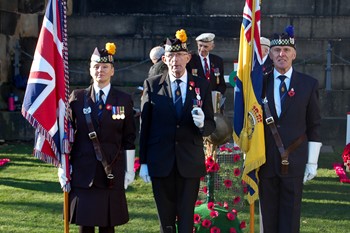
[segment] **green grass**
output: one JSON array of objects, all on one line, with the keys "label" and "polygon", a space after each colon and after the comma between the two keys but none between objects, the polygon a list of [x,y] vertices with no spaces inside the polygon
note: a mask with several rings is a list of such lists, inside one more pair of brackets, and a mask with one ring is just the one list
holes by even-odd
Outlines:
[{"label": "green grass", "polygon": [[[37,159],[32,156],[32,145],[19,142],[13,144],[0,145],[0,158],[8,158],[12,161],[0,168],[0,233],[63,233],[62,211],[63,195],[58,182],[56,168]],[[342,147],[333,153],[321,154],[319,168],[318,177],[307,184],[304,189],[301,225],[301,232],[310,233],[320,232],[325,233],[331,232],[344,233],[350,232],[350,184],[341,184],[332,168],[332,162],[341,162]],[[159,232],[158,221],[150,184],[145,184],[138,176],[136,181],[127,191],[130,216],[129,223],[116,228],[116,232],[135,233],[152,233]],[[238,216],[240,220],[244,220],[249,223],[249,209],[247,205]],[[255,232],[259,232],[258,218],[256,206],[255,211]],[[70,233],[77,233],[79,229],[74,225],[70,225]],[[248,223],[245,232],[250,232]]]}]

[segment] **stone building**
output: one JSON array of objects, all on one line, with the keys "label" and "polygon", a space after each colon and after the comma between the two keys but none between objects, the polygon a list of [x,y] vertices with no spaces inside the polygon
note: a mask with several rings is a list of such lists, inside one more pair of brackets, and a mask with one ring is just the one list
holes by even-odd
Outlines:
[{"label": "stone building", "polygon": [[[109,41],[117,43],[116,66],[116,74],[112,83],[134,95],[135,105],[139,105],[139,98],[136,88],[146,77],[151,63],[148,59],[149,50],[154,46],[161,44],[166,37],[172,36],[177,29],[185,29],[189,37],[190,49],[196,50],[194,37],[204,32],[212,32],[216,34],[216,44],[215,53],[224,58],[226,76],[233,70],[233,62],[237,60],[240,30],[244,0],[142,0],[117,1],[113,0],[68,0],[68,41],[70,80],[71,89],[88,85],[90,81],[88,73],[88,61],[95,45],[102,46]],[[274,32],[281,32],[286,25],[294,24],[297,43],[297,57],[295,68],[319,79],[322,109],[322,132],[324,144],[341,145],[345,144],[346,115],[350,110],[350,81],[349,77],[350,65],[350,32],[347,26],[350,22],[350,5],[347,0],[290,0],[270,1],[262,0],[261,10],[262,14],[261,26],[262,36],[271,37]],[[22,118],[19,112],[7,112],[7,99],[10,93],[15,93],[21,102],[25,90],[18,84],[18,80],[25,79],[28,75],[46,4],[46,0],[0,0],[0,139],[29,139],[33,137],[31,128]],[[232,116],[233,104],[233,88],[228,84],[226,108],[228,116]],[[9,135],[9,131],[17,132]],[[13,77],[17,78],[16,84]]]}]

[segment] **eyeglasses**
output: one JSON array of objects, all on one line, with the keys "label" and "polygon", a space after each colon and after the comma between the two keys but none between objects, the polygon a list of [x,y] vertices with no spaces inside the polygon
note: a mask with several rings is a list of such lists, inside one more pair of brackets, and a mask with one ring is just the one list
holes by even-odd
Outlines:
[{"label": "eyeglasses", "polygon": [[166,52],[165,57],[169,59],[173,59],[175,56],[178,57],[182,58],[183,57],[189,54],[185,52],[173,52],[171,53],[167,53]]}]

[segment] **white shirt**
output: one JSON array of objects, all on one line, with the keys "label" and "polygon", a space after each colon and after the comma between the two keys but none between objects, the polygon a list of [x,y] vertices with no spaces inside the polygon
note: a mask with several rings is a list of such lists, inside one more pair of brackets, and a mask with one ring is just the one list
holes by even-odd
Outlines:
[{"label": "white shirt", "polygon": [[280,73],[274,69],[274,97],[276,112],[279,117],[281,113],[281,105],[280,100],[279,87],[281,83],[281,80],[277,77],[281,75],[287,76],[286,77],[284,81],[288,91],[290,85],[293,68],[292,67],[284,74],[280,74]]},{"label": "white shirt", "polygon": [[99,95],[99,91],[101,90],[105,93],[104,94],[102,97],[104,103],[106,103],[106,100],[108,95],[111,88],[111,84],[109,84],[105,87],[101,89],[94,83],[93,86],[95,93],[95,98],[96,102],[98,102],[100,97]]},{"label": "white shirt", "polygon": [[[186,96],[187,78],[187,72],[185,69],[185,73],[180,78],[176,78],[169,73],[170,82],[171,84],[172,96],[175,96],[175,92],[177,88],[178,84],[177,84],[176,80],[181,79],[182,83],[181,81],[180,86],[182,99],[182,103],[184,104]],[[174,97],[173,100],[174,101],[175,101]]]}]

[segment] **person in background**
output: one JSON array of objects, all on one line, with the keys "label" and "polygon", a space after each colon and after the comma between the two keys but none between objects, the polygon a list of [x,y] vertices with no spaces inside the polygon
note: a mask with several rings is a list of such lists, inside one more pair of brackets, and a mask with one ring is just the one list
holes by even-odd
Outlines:
[{"label": "person in background", "polygon": [[[94,233],[97,225],[100,233],[115,233],[115,226],[127,223],[129,219],[125,190],[134,180],[134,167],[136,128],[133,113],[133,102],[130,95],[111,87],[111,80],[114,73],[114,57],[116,47],[114,43],[107,43],[104,49],[95,48],[90,60],[90,74],[93,80],[93,84],[87,88],[74,90],[71,94],[69,101],[71,112],[71,120],[75,136],[70,155],[71,173],[71,190],[69,194],[70,222],[79,225],[79,233]],[[61,185],[66,183],[63,169],[59,167],[58,174]]]},{"label": "person in background", "polygon": [[[140,177],[146,182],[152,182],[152,187],[158,213],[161,233],[188,233],[193,231],[194,206],[198,195],[200,178],[206,174],[205,161],[203,146],[203,136],[208,136],[214,131],[215,127],[210,85],[205,79],[194,76],[186,71],[186,64],[192,59],[187,48],[187,34],[183,29],[176,31],[176,38],[172,39],[168,38],[165,43],[165,55],[161,58],[168,67],[167,75],[156,75],[145,80],[141,106],[140,156]],[[175,226],[177,222],[177,232]]]},{"label": "person in background", "polygon": [[263,74],[265,75],[273,70],[273,64],[271,59],[269,56],[270,44],[270,40],[264,37],[260,37],[260,41],[262,53],[263,61],[262,60],[263,64],[262,70],[263,68]]},{"label": "person in background", "polygon": [[203,33],[196,38],[197,46],[197,50],[198,54],[193,54],[191,59],[187,66],[187,71],[193,75],[193,76],[197,76],[206,79],[211,85],[213,91],[219,91],[224,96],[226,89],[226,84],[224,78],[224,68],[223,59],[216,55],[211,53],[215,46],[214,39],[216,34],[210,33]]},{"label": "person in background", "polygon": [[164,48],[161,46],[157,46],[153,48],[152,48],[150,52],[149,56],[153,64],[150,69],[148,74],[148,78],[149,77],[159,74],[166,73],[167,69],[167,67],[162,60],[162,56],[164,55]]},{"label": "person in background", "polygon": [[310,76],[296,71],[292,65],[297,53],[293,27],[289,25],[284,33],[275,35],[271,40],[271,46],[269,55],[274,65],[273,71],[264,77],[266,84],[266,100],[264,106],[264,121],[266,156],[266,163],[259,168],[259,197],[261,208],[263,227],[264,233],[299,233],[303,184],[316,176],[319,153],[322,144],[320,140],[320,124],[321,120],[318,87],[318,81]]}]

